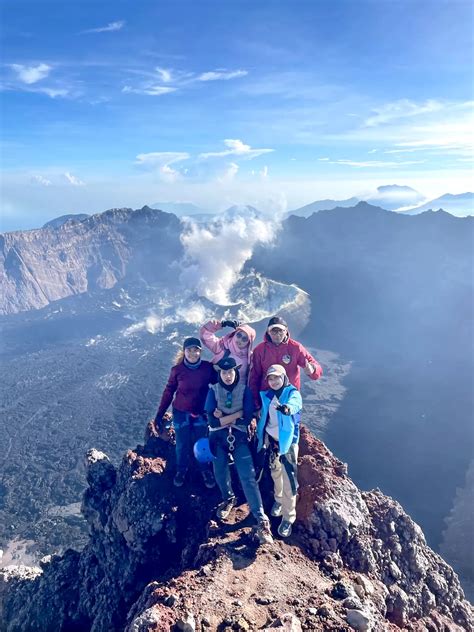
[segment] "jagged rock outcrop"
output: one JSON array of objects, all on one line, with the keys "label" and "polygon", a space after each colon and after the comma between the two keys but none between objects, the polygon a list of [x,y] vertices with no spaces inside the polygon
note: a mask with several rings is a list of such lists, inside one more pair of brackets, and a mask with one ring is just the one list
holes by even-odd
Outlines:
[{"label": "jagged rock outcrop", "polygon": [[169,630],[385,630],[450,631],[472,629],[472,611],[451,568],[427,546],[421,531],[398,504],[377,490],[362,493],[347,476],[346,468],[324,445],[303,429],[301,441],[300,496],[297,525],[290,541],[257,547],[245,507],[238,508],[228,523],[219,525],[210,518],[218,495],[205,489],[197,478],[181,491],[173,488],[174,450],[172,444],[149,429],[145,446],[127,453],[117,471],[104,454],[91,449],[86,456],[88,485],[81,509],[89,524],[90,541],[81,553],[70,550],[60,557],[42,560],[41,569],[10,567],[0,572],[0,615],[4,629],[10,632],[30,630],[78,630],[139,632]]},{"label": "jagged rock outcrop", "polygon": [[0,235],[0,314],[9,314],[27,310],[41,308],[56,300],[88,291],[111,288],[119,281],[135,274],[145,275],[149,274],[155,279],[163,278],[171,262],[180,258],[182,250],[179,238],[181,222],[174,215],[145,207],[135,211],[131,209],[113,209],[87,218],[80,222],[69,221],[57,227],[51,226],[35,230],[6,233]]}]

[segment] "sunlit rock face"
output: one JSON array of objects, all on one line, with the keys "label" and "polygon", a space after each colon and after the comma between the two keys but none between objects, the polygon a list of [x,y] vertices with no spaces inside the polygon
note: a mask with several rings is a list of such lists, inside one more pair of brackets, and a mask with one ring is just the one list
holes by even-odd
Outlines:
[{"label": "sunlit rock face", "polygon": [[182,255],[182,247],[180,241],[180,221],[173,215],[145,207],[136,211],[129,209],[115,209],[89,217],[80,222],[71,221],[37,230],[12,232],[0,235],[0,314],[10,314],[44,307],[54,301],[70,296],[113,287],[127,276],[133,277],[139,274],[146,278],[149,271],[152,279],[164,278],[170,263]]},{"label": "sunlit rock face", "polygon": [[[159,630],[299,630],[425,630],[459,632],[473,628],[472,610],[451,568],[427,546],[422,532],[397,503],[377,490],[363,494],[348,476],[347,467],[303,427],[301,441],[300,501],[293,536],[286,542],[276,538],[273,544],[258,546],[247,508],[241,498],[225,525],[216,523],[213,511],[218,494],[205,489],[198,477],[192,476],[185,487],[178,490],[173,486],[174,456],[172,437],[157,435],[150,423],[145,434],[145,444],[126,452],[119,467],[114,467],[104,452],[88,450],[85,461],[88,482],[81,509],[88,526],[88,542],[81,552],[70,550],[42,561],[39,568],[12,566],[0,571],[0,614],[4,628],[9,632],[33,629],[105,632],[155,632]],[[271,505],[270,481],[262,480],[263,503]]]}]

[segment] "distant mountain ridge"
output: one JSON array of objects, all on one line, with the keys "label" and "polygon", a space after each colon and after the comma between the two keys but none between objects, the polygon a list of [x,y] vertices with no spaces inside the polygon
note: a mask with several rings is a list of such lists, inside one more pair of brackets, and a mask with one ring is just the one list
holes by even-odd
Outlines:
[{"label": "distant mountain ridge", "polygon": [[208,215],[213,214],[208,210],[204,209],[190,202],[157,202],[149,205],[151,208],[168,212],[172,213],[180,217],[182,216],[203,215]]},{"label": "distant mountain ridge", "polygon": [[330,210],[337,207],[350,207],[356,205],[360,200],[354,196],[345,200],[336,200],[328,199],[316,201],[304,206],[286,213],[287,217],[293,214],[304,217],[309,217],[312,213],[324,210]]},{"label": "distant mountain ridge", "polygon": [[[181,257],[183,251],[180,237],[182,226],[179,218],[172,214],[145,206],[137,210],[127,208],[113,209],[76,221],[68,216],[61,217],[41,229],[5,233],[0,236],[0,315],[41,308],[53,301],[69,296],[97,289],[111,288],[120,280],[131,277],[140,272],[142,265],[150,278],[164,278],[172,262]],[[378,222],[382,221],[379,215],[382,209],[363,202],[351,207],[339,206],[327,212],[335,214],[345,222],[366,221],[367,212]],[[229,221],[244,214],[259,218],[266,217],[252,206],[235,206],[212,218],[222,221]],[[424,223],[428,227],[432,222],[428,220]]]},{"label": "distant mountain ridge", "polygon": [[447,194],[418,206],[406,210],[404,213],[408,215],[413,215],[422,213],[429,210],[435,211],[440,209],[453,215],[459,217],[466,217],[474,215],[474,192],[467,192],[462,194]]},{"label": "distant mountain ridge", "polygon": [[67,214],[53,219],[45,223],[41,228],[58,228],[67,222],[80,222],[88,218],[91,215],[82,213],[76,214]]},{"label": "distant mountain ridge", "polygon": [[149,274],[157,279],[165,275],[172,261],[181,256],[182,248],[179,237],[181,228],[179,219],[172,214],[145,207],[136,211],[126,208],[109,210],[103,213],[88,217],[82,221],[61,223],[53,232],[50,227],[34,230],[5,233],[0,236],[0,315],[41,308],[56,300],[96,289],[112,288],[120,279],[137,274]]},{"label": "distant mountain ridge", "polygon": [[286,217],[293,215],[304,217],[309,217],[312,213],[344,207],[354,207],[358,202],[363,201],[387,210],[398,212],[407,215],[414,215],[422,213],[428,210],[443,210],[457,217],[465,217],[474,215],[474,193],[470,192],[459,194],[445,194],[435,199],[429,201],[420,193],[410,187],[397,185],[387,185],[378,187],[376,194],[367,196],[364,200],[354,197],[344,200],[335,200],[329,199],[316,201],[286,213]]}]

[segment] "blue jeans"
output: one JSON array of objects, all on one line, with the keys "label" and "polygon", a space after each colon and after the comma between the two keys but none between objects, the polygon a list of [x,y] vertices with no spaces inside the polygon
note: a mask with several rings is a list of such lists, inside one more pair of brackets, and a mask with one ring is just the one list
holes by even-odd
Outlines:
[{"label": "blue jeans", "polygon": [[[199,439],[207,435],[207,422],[203,415],[196,416],[180,411],[173,409],[173,426],[175,431],[176,441],[176,456],[177,470],[181,472],[185,472],[189,469],[190,462],[195,461],[193,453],[193,447],[195,442]],[[209,468],[208,464],[196,462],[199,470],[203,471]]]},{"label": "blue jeans", "polygon": [[[252,456],[249,447],[246,434],[239,430],[232,430],[235,438],[234,449],[232,453],[242,487],[251,512],[258,522],[266,518],[258,485],[256,479]],[[232,487],[228,458],[228,429],[223,429],[210,433],[211,449],[216,458],[213,464],[215,478],[224,500],[231,498],[234,494]]]}]

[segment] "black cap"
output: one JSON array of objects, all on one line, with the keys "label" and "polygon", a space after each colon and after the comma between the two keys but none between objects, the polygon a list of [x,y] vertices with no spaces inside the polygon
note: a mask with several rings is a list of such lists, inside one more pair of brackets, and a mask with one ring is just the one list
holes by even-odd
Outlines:
[{"label": "black cap", "polygon": [[197,338],[193,337],[189,337],[184,340],[183,345],[183,351],[185,348],[192,347],[197,347],[200,349],[202,349],[201,341]]},{"label": "black cap", "polygon": [[286,321],[282,318],[278,316],[273,316],[269,321],[267,327],[267,329],[269,329],[273,326],[278,326],[288,328]]},{"label": "black cap", "polygon": [[238,370],[242,365],[238,365],[234,358],[229,356],[221,358],[215,365],[220,370],[229,370],[233,369]]}]

